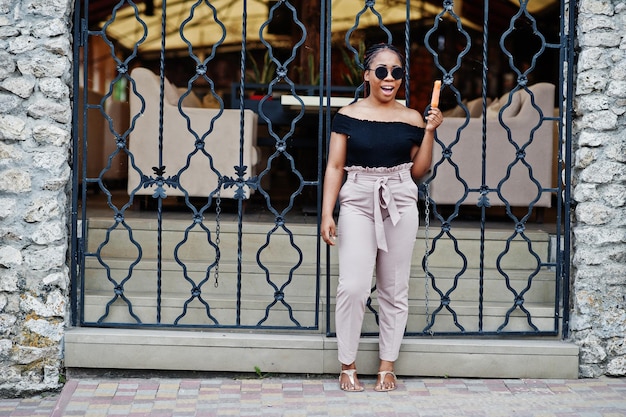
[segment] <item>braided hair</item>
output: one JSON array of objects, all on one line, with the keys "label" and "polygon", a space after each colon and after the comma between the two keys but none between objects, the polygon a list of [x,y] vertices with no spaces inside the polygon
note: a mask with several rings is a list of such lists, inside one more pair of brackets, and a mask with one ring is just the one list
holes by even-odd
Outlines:
[{"label": "braided hair", "polygon": [[387,43],[378,43],[370,46],[366,51],[364,57],[364,68],[369,69],[372,62],[375,56],[379,53],[384,50],[389,50],[397,55],[399,59],[402,64],[402,68],[405,69],[405,63],[403,54],[398,48],[391,44]]}]

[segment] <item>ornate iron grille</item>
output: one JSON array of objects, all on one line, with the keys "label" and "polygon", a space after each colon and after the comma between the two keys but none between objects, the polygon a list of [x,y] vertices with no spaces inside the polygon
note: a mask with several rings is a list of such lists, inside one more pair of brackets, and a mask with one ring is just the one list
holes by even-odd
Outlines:
[{"label": "ornate iron grille", "polygon": [[[561,2],[553,20],[538,22],[527,2],[483,1],[479,28],[464,16],[477,11],[456,7],[453,1],[399,2],[353,1],[348,16],[336,14],[341,1],[320,0],[318,21],[313,25],[320,43],[302,17],[302,1],[215,0],[121,1],[101,2],[76,1],[75,104],[75,143],[73,211],[73,323],[88,326],[111,326],[318,330],[323,300],[327,334],[333,335],[334,254],[321,248],[316,215],[320,211],[322,174],[333,111],[331,97],[338,94],[355,101],[365,93],[365,84],[337,87],[336,71],[362,71],[362,44],[384,41],[403,47],[406,57],[405,100],[410,107],[426,103],[424,90],[416,87],[440,78],[443,82],[442,96],[462,114],[463,122],[450,137],[438,133],[432,171],[421,183],[423,226],[417,239],[425,239],[424,256],[417,254],[412,282],[410,335],[554,335],[567,333],[569,201],[570,78],[563,79],[571,55],[572,12]],[[492,54],[502,55],[515,79],[495,117],[510,151],[498,156],[506,161],[504,173],[494,180],[489,175],[491,153],[488,126]],[[460,149],[471,121],[466,67],[480,74],[480,159],[472,162],[481,169],[478,183],[464,176]],[[547,184],[538,178],[530,156],[540,132],[553,125],[557,135],[556,173],[565,180]],[[545,56],[557,54],[556,113],[538,106],[531,80]],[[110,146],[99,170],[90,174],[94,119],[103,123]],[[508,123],[507,114],[522,96],[535,116],[521,137]],[[238,58],[228,100],[213,71],[224,53]],[[538,242],[532,224],[547,199],[555,205],[554,229]],[[237,122],[227,122],[238,149],[231,165],[220,165],[224,120],[235,111]],[[432,194],[447,169],[460,191],[453,202],[444,204]],[[98,60],[111,62],[115,73],[104,83],[96,99],[89,93]],[[509,185],[520,171],[536,193],[519,208]],[[120,160],[127,160],[129,177],[126,192],[121,193],[108,178]],[[494,48],[492,19],[494,6],[511,12]],[[152,64],[155,89],[142,86],[134,70],[148,59]],[[263,129],[255,138],[265,152],[255,167],[247,152],[251,130]],[[291,179],[289,191],[278,197],[267,182],[276,180],[278,167]],[[532,37],[535,48],[522,63],[515,50],[521,33]],[[375,286],[368,307],[372,314],[362,333],[376,335],[377,310]],[[188,106],[201,88],[204,100],[215,108],[198,121],[199,109]],[[127,126],[120,127],[114,103],[130,101]],[[133,148],[143,134],[153,143],[150,163],[144,161],[142,148]],[[497,201],[505,215],[494,232],[490,207]],[[477,249],[468,245],[465,239],[469,206]],[[294,219],[304,213],[302,200],[308,198],[311,229]],[[262,206],[264,221],[255,221],[249,212],[251,199]],[[265,66],[265,80],[251,79],[260,55]],[[106,54],[91,56],[94,40],[105,46]],[[168,70],[178,59],[189,63],[185,71]],[[251,6],[262,2],[266,8],[263,17],[251,11]],[[494,286],[502,287],[496,302],[487,295]],[[547,35],[542,31],[558,22],[559,33]],[[144,124],[149,111],[155,113],[150,131]],[[171,153],[183,152],[183,159],[172,165]],[[172,135],[173,116],[184,126]],[[199,192],[192,190],[196,182],[211,184]],[[337,63],[337,47],[343,51],[344,65]],[[311,82],[305,84],[296,75],[305,73]],[[97,210],[92,209],[96,198],[105,203]],[[177,90],[165,74],[175,74]],[[201,163],[205,168],[200,175],[193,169]],[[427,51],[418,61],[415,50]],[[302,67],[308,52],[310,68]],[[232,36],[240,37],[239,45],[230,41]],[[526,268],[514,266],[518,257]],[[170,44],[180,45],[173,53]]]}]

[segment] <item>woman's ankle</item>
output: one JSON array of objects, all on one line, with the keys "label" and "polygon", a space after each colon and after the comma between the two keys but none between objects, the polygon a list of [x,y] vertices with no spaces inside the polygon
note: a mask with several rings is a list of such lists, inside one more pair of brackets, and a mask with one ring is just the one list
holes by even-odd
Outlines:
[{"label": "woman's ankle", "polygon": [[341,364],[341,369],[343,370],[356,369],[355,361],[350,364]]},{"label": "woman's ankle", "polygon": [[379,368],[379,372],[385,371],[389,372],[389,371],[393,372],[394,370],[394,362],[383,360],[381,360],[380,363]]}]

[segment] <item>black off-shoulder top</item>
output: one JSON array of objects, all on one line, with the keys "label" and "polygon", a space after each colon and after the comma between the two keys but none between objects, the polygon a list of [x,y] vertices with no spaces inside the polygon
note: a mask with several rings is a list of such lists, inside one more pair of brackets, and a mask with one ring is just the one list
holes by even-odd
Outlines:
[{"label": "black off-shoulder top", "polygon": [[338,113],[333,117],[332,132],[348,135],[346,161],[345,166],[378,167],[391,167],[410,162],[410,150],[414,144],[421,145],[426,129],[403,122],[394,121],[390,122],[362,120]]}]

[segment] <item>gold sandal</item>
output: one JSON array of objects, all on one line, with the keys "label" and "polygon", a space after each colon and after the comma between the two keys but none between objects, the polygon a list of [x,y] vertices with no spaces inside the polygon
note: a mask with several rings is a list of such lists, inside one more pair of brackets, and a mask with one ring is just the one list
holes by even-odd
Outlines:
[{"label": "gold sandal", "polygon": [[[339,381],[340,387],[343,391],[352,392],[360,392],[364,391],[364,387],[362,386],[357,387],[356,385],[354,376],[356,372],[356,369],[347,369],[345,370],[341,370],[340,376],[339,377]],[[344,388],[341,383],[341,377],[343,374],[347,375],[349,379],[352,388]]]},{"label": "gold sandal", "polygon": [[[378,372],[380,382],[376,384],[374,390],[378,392],[386,392],[395,390],[397,387],[397,380],[396,376],[393,371],[382,371]],[[389,373],[393,378],[393,385],[389,387],[385,388],[383,385],[386,377]]]}]

